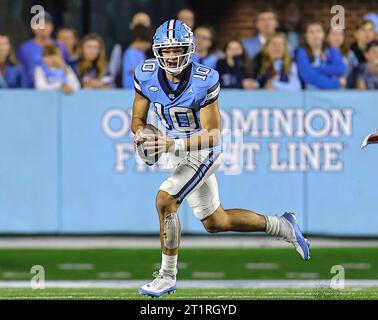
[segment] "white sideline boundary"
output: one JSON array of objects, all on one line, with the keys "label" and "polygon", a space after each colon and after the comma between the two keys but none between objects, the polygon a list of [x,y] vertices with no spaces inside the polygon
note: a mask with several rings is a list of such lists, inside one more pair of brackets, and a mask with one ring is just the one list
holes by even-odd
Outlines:
[{"label": "white sideline boundary", "polygon": [[[26,236],[14,237],[2,236],[0,239],[0,248],[71,248],[75,249],[88,248],[160,248],[160,241],[159,236],[142,237],[132,236],[102,236],[87,236],[83,237],[73,236],[62,237],[44,236]],[[292,246],[284,241],[279,241],[274,238],[263,236],[215,236],[210,235],[206,236],[183,236],[180,242],[180,248],[236,248],[288,248]],[[350,248],[357,247],[378,247],[378,240],[344,239],[320,238],[314,238],[308,237],[311,248],[337,248],[346,247]]]},{"label": "white sideline boundary", "polygon": [[[177,288],[199,288],[204,289],[227,288],[249,288],[253,289],[260,288],[330,288],[330,280],[210,280],[182,280],[177,283]],[[109,288],[128,289],[137,288],[152,280],[134,280],[112,281],[111,280],[103,281],[94,280],[62,281],[46,281],[45,286],[47,288]],[[345,280],[345,288],[374,287],[378,287],[378,280]],[[30,281],[0,281],[0,288],[30,288],[31,284]]]}]

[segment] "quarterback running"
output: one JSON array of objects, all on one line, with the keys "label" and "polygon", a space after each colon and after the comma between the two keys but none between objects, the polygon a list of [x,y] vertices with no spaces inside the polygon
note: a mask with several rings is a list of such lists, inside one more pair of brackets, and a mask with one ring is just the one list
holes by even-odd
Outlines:
[{"label": "quarterback running", "polygon": [[[153,51],[155,58],[147,60],[136,68],[134,81],[135,91],[132,119],[132,130],[135,135],[134,142],[138,152],[146,163],[153,164],[164,153],[176,161],[171,176],[162,183],[156,197],[156,205],[160,222],[160,236],[162,252],[162,261],[160,270],[154,273],[154,279],[140,288],[139,293],[150,296],[157,297],[176,291],[177,263],[181,234],[180,221],[177,213],[181,203],[186,199],[196,218],[201,221],[207,231],[211,233],[228,231],[251,232],[265,232],[271,236],[282,239],[292,244],[304,260],[310,259],[309,244],[302,234],[292,212],[287,212],[282,215],[263,215],[247,209],[223,209],[219,199],[217,180],[214,173],[221,164],[221,123],[218,105],[218,97],[220,90],[218,71],[192,61],[195,48],[193,33],[185,23],[174,18],[163,23],[157,30],[153,39]],[[159,119],[163,130],[159,130],[147,122],[147,115],[151,106]]]}]

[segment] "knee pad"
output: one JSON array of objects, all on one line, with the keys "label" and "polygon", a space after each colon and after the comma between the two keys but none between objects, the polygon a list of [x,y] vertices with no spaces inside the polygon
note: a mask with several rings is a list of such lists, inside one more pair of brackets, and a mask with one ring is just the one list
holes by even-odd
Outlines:
[{"label": "knee pad", "polygon": [[164,219],[164,246],[168,249],[175,249],[178,247],[179,243],[179,236],[180,228],[179,221],[177,213],[173,213],[166,215]]}]

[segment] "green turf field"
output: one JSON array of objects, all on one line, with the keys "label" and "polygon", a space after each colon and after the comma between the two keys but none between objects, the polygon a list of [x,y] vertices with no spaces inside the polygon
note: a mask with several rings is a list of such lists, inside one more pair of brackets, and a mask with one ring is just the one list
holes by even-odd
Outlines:
[{"label": "green turf field", "polygon": [[[312,260],[306,262],[290,247],[288,248],[215,248],[181,249],[179,257],[179,280],[206,280],[210,281],[233,280],[330,280],[333,276],[330,269],[335,265],[344,265],[346,280],[369,279],[378,279],[378,248],[312,248]],[[106,280],[119,281],[145,279],[152,279],[152,271],[159,269],[160,253],[158,249],[0,249],[0,281],[30,281],[31,277],[30,270],[33,265],[43,265],[46,281],[59,280]],[[195,298],[224,299],[374,299],[378,299],[378,287],[362,288],[348,288],[344,290],[335,290],[326,287],[320,288],[243,289],[239,288],[215,289],[205,288],[181,289],[167,299]],[[40,290],[33,290],[29,288],[0,288],[0,298],[8,299],[13,298],[63,298],[134,299],[141,298],[134,289],[102,288],[59,289],[51,288]]]},{"label": "green turf field", "polygon": [[[165,296],[159,299],[169,300],[176,299],[188,299],[192,300],[197,299],[226,300],[261,300],[265,299],[274,300],[320,300],[338,300],[351,299],[378,300],[378,292],[377,288],[361,288],[340,290],[336,290],[325,288],[309,289],[305,288],[267,289],[246,289],[236,288],[234,289],[180,289],[174,294]],[[155,298],[146,297],[138,294],[136,289],[107,289],[103,288],[85,289],[45,289],[41,290],[25,289],[3,289],[0,289],[0,299],[94,299],[109,300],[107,299],[118,300],[122,299],[129,300],[154,300]]]},{"label": "green turf field", "polygon": [[[242,249],[238,248],[184,249],[180,250],[179,259],[180,279],[188,279],[203,278],[200,273],[211,272],[219,279],[331,279],[331,266],[345,264],[346,279],[378,279],[378,248],[312,248],[312,259],[304,262],[297,253],[291,248],[250,248]],[[153,271],[157,269],[161,258],[161,252],[156,249],[0,249],[0,280],[17,280],[30,279],[30,268],[34,265],[41,265],[45,268],[46,280],[76,280],[113,278],[118,279],[149,279]],[[70,264],[83,264],[84,270],[68,268]],[[210,275],[209,279],[213,279]]]}]

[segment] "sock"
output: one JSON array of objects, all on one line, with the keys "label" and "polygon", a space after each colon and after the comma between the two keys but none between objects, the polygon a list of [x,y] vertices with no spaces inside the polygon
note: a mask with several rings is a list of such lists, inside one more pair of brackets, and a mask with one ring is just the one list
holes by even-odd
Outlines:
[{"label": "sock", "polygon": [[280,228],[281,222],[280,217],[276,216],[265,216],[266,222],[266,233],[269,235],[274,236],[278,236],[280,232]]},{"label": "sock", "polygon": [[162,271],[169,274],[170,275],[176,276],[177,272],[177,263],[178,255],[171,256],[165,255],[163,252],[162,255],[162,261],[160,271]]}]

